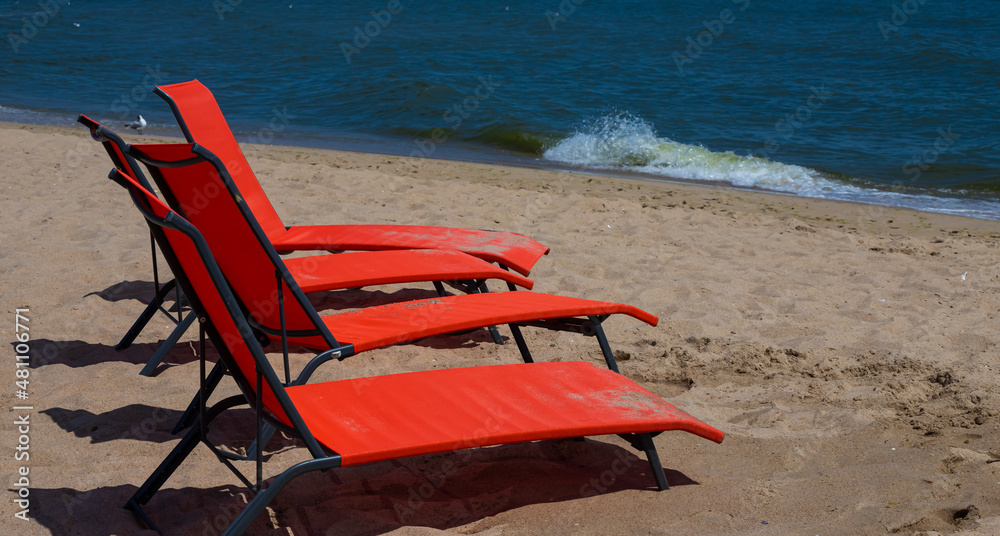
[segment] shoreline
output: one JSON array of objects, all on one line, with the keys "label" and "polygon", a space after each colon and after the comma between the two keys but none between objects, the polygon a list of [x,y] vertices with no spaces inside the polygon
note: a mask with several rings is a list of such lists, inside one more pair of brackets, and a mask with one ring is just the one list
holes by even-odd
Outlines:
[{"label": "shoreline", "polygon": [[[753,192],[818,200],[837,201],[882,207],[911,209],[923,212],[994,221],[1000,221],[1000,201],[971,196],[941,195],[924,192],[897,192],[887,188],[875,188],[849,185],[871,196],[880,197],[886,201],[882,203],[858,199],[856,194],[835,193],[820,197],[758,186],[743,186],[720,180],[701,180],[649,173],[637,170],[591,167],[548,161],[538,157],[493,147],[477,147],[461,140],[437,144],[430,155],[418,157],[409,156],[416,151],[412,140],[408,141],[380,136],[319,138],[305,136],[294,138],[276,138],[274,143],[259,144],[263,146],[339,151],[343,152],[494,165],[637,180],[653,183],[682,184],[734,190],[740,192]],[[141,136],[136,135],[136,139],[181,138],[179,133],[152,130]],[[0,121],[16,129],[18,125],[73,129],[76,122],[69,126],[46,123],[23,123]],[[241,146],[252,144],[245,135],[237,135]],[[111,128],[120,134],[135,133],[123,128]],[[960,208],[977,214],[960,214]],[[957,202],[959,207],[948,205]]]},{"label": "shoreline", "polygon": [[[496,184],[496,179],[483,180],[483,173],[500,167],[508,178],[507,188],[538,188],[533,182],[558,181],[575,193],[599,196],[603,193],[621,194],[624,190],[606,183],[619,181],[636,191],[645,186],[650,190],[663,191],[676,190],[690,199],[691,203],[715,200],[721,195],[730,202],[738,201],[737,206],[748,212],[760,211],[781,217],[794,217],[818,226],[851,231],[862,230],[896,236],[903,225],[912,225],[911,231],[923,235],[958,230],[986,237],[1000,237],[1000,230],[994,220],[915,209],[842,200],[814,198],[753,187],[739,187],[724,183],[713,183],[683,179],[671,179],[606,171],[509,164],[484,161],[439,159],[315,147],[274,144],[252,144],[239,142],[253,167],[253,155],[264,158],[274,158],[278,155],[301,154],[334,155],[369,163],[389,160],[408,163],[418,169],[427,168],[437,175],[452,173],[444,170],[453,166],[467,169],[469,173],[454,178]],[[95,143],[82,125],[70,127],[0,122],[0,129],[13,130],[34,129],[84,137],[86,143],[77,144],[76,150],[86,154]],[[118,133],[133,143],[181,143],[185,140],[181,136],[138,134],[127,129],[117,129]],[[508,177],[516,170],[520,171],[516,180]],[[939,222],[939,226],[928,224],[932,220]]]},{"label": "shoreline", "polygon": [[[641,468],[645,457],[614,436],[575,441],[545,441],[357,466],[305,478],[286,489],[253,526],[253,534],[307,534],[330,530],[345,534],[648,534],[651,528],[681,535],[897,534],[923,536],[936,532],[983,536],[1000,532],[1000,373],[995,315],[1000,308],[999,234],[993,221],[912,210],[712,187],[493,165],[280,146],[245,145],[248,160],[286,225],[334,223],[401,223],[509,230],[530,236],[552,248],[531,273],[536,291],[630,304],[660,316],[656,328],[615,316],[604,325],[623,374],[728,435],[720,446],[680,433],[661,434],[655,441],[672,489],[658,494]],[[151,298],[149,232],[122,190],[106,178],[112,162],[85,129],[2,123],[0,127],[0,157],[6,170],[0,222],[3,309],[11,320],[18,308],[30,308],[33,349],[29,399],[19,403],[11,388],[0,393],[8,408],[31,403],[31,516],[18,527],[23,534],[138,533],[139,525],[121,506],[178,440],[169,430],[197,387],[197,333],[187,333],[150,379],[137,372],[174,326],[159,314],[128,350],[113,348]],[[170,532],[200,534],[243,507],[247,494],[207,450],[198,448],[146,509]],[[497,345],[482,331],[368,352],[319,367],[314,382],[439,368],[517,363],[516,344]],[[526,327],[527,340],[538,360],[604,362],[593,338]],[[321,313],[431,292],[427,287],[397,286],[314,296]],[[305,458],[303,449],[278,440],[267,449],[264,479]],[[218,438],[233,448],[246,448],[252,423],[238,411],[222,423]],[[450,470],[416,509],[407,501],[446,463]],[[629,467],[599,489],[587,485],[618,458]],[[172,139],[123,133],[129,142],[166,142]],[[15,376],[14,360],[0,360],[0,375]],[[0,516],[15,516],[13,501],[3,501]],[[1,467],[6,478],[18,469],[10,457]],[[14,341],[10,321],[0,335]],[[229,381],[218,396],[237,393]]]}]

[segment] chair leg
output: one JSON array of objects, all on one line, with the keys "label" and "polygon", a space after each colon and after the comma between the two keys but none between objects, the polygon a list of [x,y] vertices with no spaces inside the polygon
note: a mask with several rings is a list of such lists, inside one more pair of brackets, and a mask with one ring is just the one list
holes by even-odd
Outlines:
[{"label": "chair leg", "polygon": [[[503,340],[496,326],[490,325],[488,329],[495,344],[500,345],[504,344]],[[473,281],[470,287],[478,291],[478,293],[489,293],[490,291],[485,280],[479,282],[478,287]],[[470,291],[469,294],[476,293],[475,291]]]},{"label": "chair leg", "polygon": [[510,323],[509,327],[511,330],[513,337],[525,363],[532,363],[534,362],[522,333],[521,332],[519,326]]},{"label": "chair leg", "polygon": [[498,345],[503,345],[504,343],[502,337],[499,333],[498,329],[494,326],[488,326],[488,329],[492,337],[494,343]]},{"label": "chair leg", "polygon": [[[469,281],[467,293],[471,294],[480,293],[488,293],[489,290],[484,280],[478,283],[475,281]],[[503,340],[496,326],[491,325],[487,327],[495,344],[500,345],[504,344]],[[438,294],[443,297],[449,295],[443,285],[440,281],[434,281],[433,283]]]},{"label": "chair leg", "polygon": [[162,286],[151,301],[126,334],[114,348],[118,351],[124,350],[130,346],[138,335],[160,308],[166,296],[176,285],[176,281],[172,280]]},{"label": "chair leg", "polygon": [[269,424],[264,424],[259,441],[255,439],[248,449],[245,456],[248,460],[256,458],[258,447],[262,453],[264,449],[277,430],[275,427]]},{"label": "chair leg", "polygon": [[140,372],[140,375],[147,376],[151,376],[152,374],[179,339],[183,335],[193,322],[197,315],[190,313],[182,320],[181,320],[169,336],[159,347]]},{"label": "chair leg", "polygon": [[[124,508],[131,510],[138,516],[143,523],[158,531],[143,510],[142,505],[147,504],[152,497],[176,470],[201,440],[201,426],[196,426],[191,428],[162,462],[132,496],[124,506]],[[235,406],[246,404],[246,400],[241,394],[223,400],[213,406],[206,416],[206,424],[226,410]]]},{"label": "chair leg", "polygon": [[648,433],[640,433],[639,436],[643,449],[645,453],[658,488],[661,491],[670,489],[651,435]]},{"label": "chair leg", "polygon": [[[507,286],[510,291],[516,291],[517,287],[513,283],[508,281]],[[510,270],[508,267],[498,262],[497,265],[504,270],[509,272]]]},{"label": "chair leg", "polygon": [[442,296],[447,296],[448,294],[441,281],[434,281],[433,284],[438,295],[444,297]]},{"label": "chair leg", "polygon": [[595,331],[594,335],[597,337],[603,355],[610,370],[617,373],[619,370],[605,333],[601,324],[601,319],[591,315],[590,320]]},{"label": "chair leg", "polygon": [[[171,432],[172,434],[176,434],[188,427],[196,420],[198,414],[201,394],[197,392]],[[225,368],[221,360],[215,365],[206,378],[206,392],[210,395],[221,381],[226,372]]]},{"label": "chair leg", "polygon": [[287,484],[296,477],[307,472],[330,469],[340,466],[340,457],[335,455],[330,457],[305,461],[291,467],[281,474],[265,489],[257,493],[229,527],[223,532],[221,536],[240,536],[246,531],[256,518]]},{"label": "chair leg", "polygon": [[200,440],[200,429],[192,428],[182,439],[140,487],[124,507],[138,512],[137,508],[141,510],[141,505],[146,504],[193,450]]}]

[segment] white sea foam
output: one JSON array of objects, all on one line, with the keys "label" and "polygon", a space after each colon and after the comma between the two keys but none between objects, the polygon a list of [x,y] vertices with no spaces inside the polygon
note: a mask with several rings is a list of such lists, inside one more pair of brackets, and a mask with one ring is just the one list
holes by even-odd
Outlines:
[{"label": "white sea foam", "polygon": [[544,160],[595,169],[617,169],[688,180],[722,182],[741,187],[761,188],[804,196],[894,206],[1000,220],[1000,203],[966,198],[955,198],[909,194],[865,188],[835,180],[818,171],[801,166],[786,164],[754,156],[740,156],[730,151],[715,152],[701,146],[681,143],[657,135],[651,124],[633,115],[619,113],[603,117],[544,151]]}]

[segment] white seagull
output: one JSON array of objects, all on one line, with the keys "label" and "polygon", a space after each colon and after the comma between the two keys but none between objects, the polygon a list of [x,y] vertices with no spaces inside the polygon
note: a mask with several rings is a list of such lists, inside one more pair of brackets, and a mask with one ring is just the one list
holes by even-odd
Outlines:
[{"label": "white seagull", "polygon": [[142,130],[147,126],[147,122],[141,115],[137,115],[136,120],[130,123],[127,123],[123,125],[129,128],[136,129],[140,135],[142,134]]}]

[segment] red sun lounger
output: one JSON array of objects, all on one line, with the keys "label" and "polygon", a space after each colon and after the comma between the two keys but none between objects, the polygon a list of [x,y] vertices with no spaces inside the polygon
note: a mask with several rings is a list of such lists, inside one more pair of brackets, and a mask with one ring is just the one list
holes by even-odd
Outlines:
[{"label": "red sun lounger", "polygon": [[[485,281],[489,279],[501,279],[512,285],[530,289],[533,284],[529,279],[482,260],[454,250],[392,250],[357,252],[295,258],[285,261],[286,266],[304,292],[328,291],[369,286],[431,281],[442,291],[439,281],[462,281],[473,282],[465,288],[477,291],[485,288]],[[109,129],[81,115],[81,121],[90,126],[94,135],[102,140],[117,168],[135,177],[141,185],[151,190],[143,175],[132,175],[129,170],[138,171],[136,162],[128,153],[130,147]],[[213,202],[216,191],[201,189],[193,193],[185,211],[204,211],[214,222],[225,225],[229,217],[242,218],[239,214],[226,212],[226,208],[235,208],[232,204]],[[143,369],[143,375],[151,374],[164,355],[154,356]],[[161,189],[168,198],[172,195],[169,187],[161,184]]]},{"label": "red sun lounger", "polygon": [[180,127],[188,141],[197,143],[215,154],[227,168],[268,239],[279,252],[316,250],[455,249],[528,275],[538,259],[549,251],[547,247],[523,235],[508,232],[429,226],[397,225],[320,225],[285,227],[258,181],[230,129],[212,93],[196,79],[188,82],[161,86],[155,90],[171,107]]},{"label": "red sun lounger", "polygon": [[[342,346],[342,358],[363,350],[502,323],[509,324],[525,360],[531,359],[517,325],[522,324],[540,325],[554,329],[569,329],[598,337],[609,365],[614,361],[600,324],[609,314],[627,314],[652,325],[657,323],[657,317],[632,306],[522,291],[448,296],[433,299],[384,305],[320,318],[303,293],[301,278],[293,274],[266,237],[238,188],[216,156],[197,144],[131,145],[129,154],[145,164],[164,197],[173,209],[199,228],[209,244],[226,277],[252,318],[251,325],[265,336],[286,339],[296,345],[324,351]],[[341,254],[330,256],[334,264]],[[341,329],[347,339],[339,340]]]},{"label": "red sun lounger", "polygon": [[[200,231],[129,177],[114,170],[112,177],[129,190],[134,202],[150,224],[163,253],[196,314],[207,321],[201,324],[242,392],[208,407],[201,405],[197,425],[193,427],[125,504],[145,525],[158,530],[144,507],[201,442],[247,486],[253,498],[223,533],[227,536],[241,535],[293,479],[305,473],[405,457],[524,442],[617,433],[646,454],[658,489],[669,488],[652,436],[667,431],[685,431],[714,442],[722,442],[724,433],[675,407],[624,376],[583,362],[529,363],[435,370],[310,384],[283,384],[265,355]],[[246,476],[228,461],[231,455],[208,440],[213,420],[227,409],[248,403],[254,411],[259,440],[266,422],[301,440],[310,458],[287,468],[266,483],[263,479],[263,456],[258,452],[255,457],[256,476]],[[206,364],[204,350],[200,354],[203,390]]]},{"label": "red sun lounger", "polygon": [[[390,304],[320,317],[303,292],[300,285],[264,234],[227,171],[212,153],[196,144],[131,145],[129,154],[145,164],[164,197],[174,210],[199,227],[227,279],[249,315],[250,322],[262,340],[272,339],[323,352],[300,371],[299,380],[308,378],[317,367],[332,356],[327,350],[335,349],[337,358],[342,359],[361,351],[503,323],[507,323],[525,363],[533,360],[520,328],[524,325],[570,331],[596,337],[606,362],[611,369],[617,371],[617,365],[601,323],[613,314],[626,314],[652,325],[657,323],[656,316],[628,305],[522,291],[446,296],[433,299]],[[286,382],[291,380],[287,350],[284,346]],[[187,426],[192,409],[192,405],[178,427]]]}]

